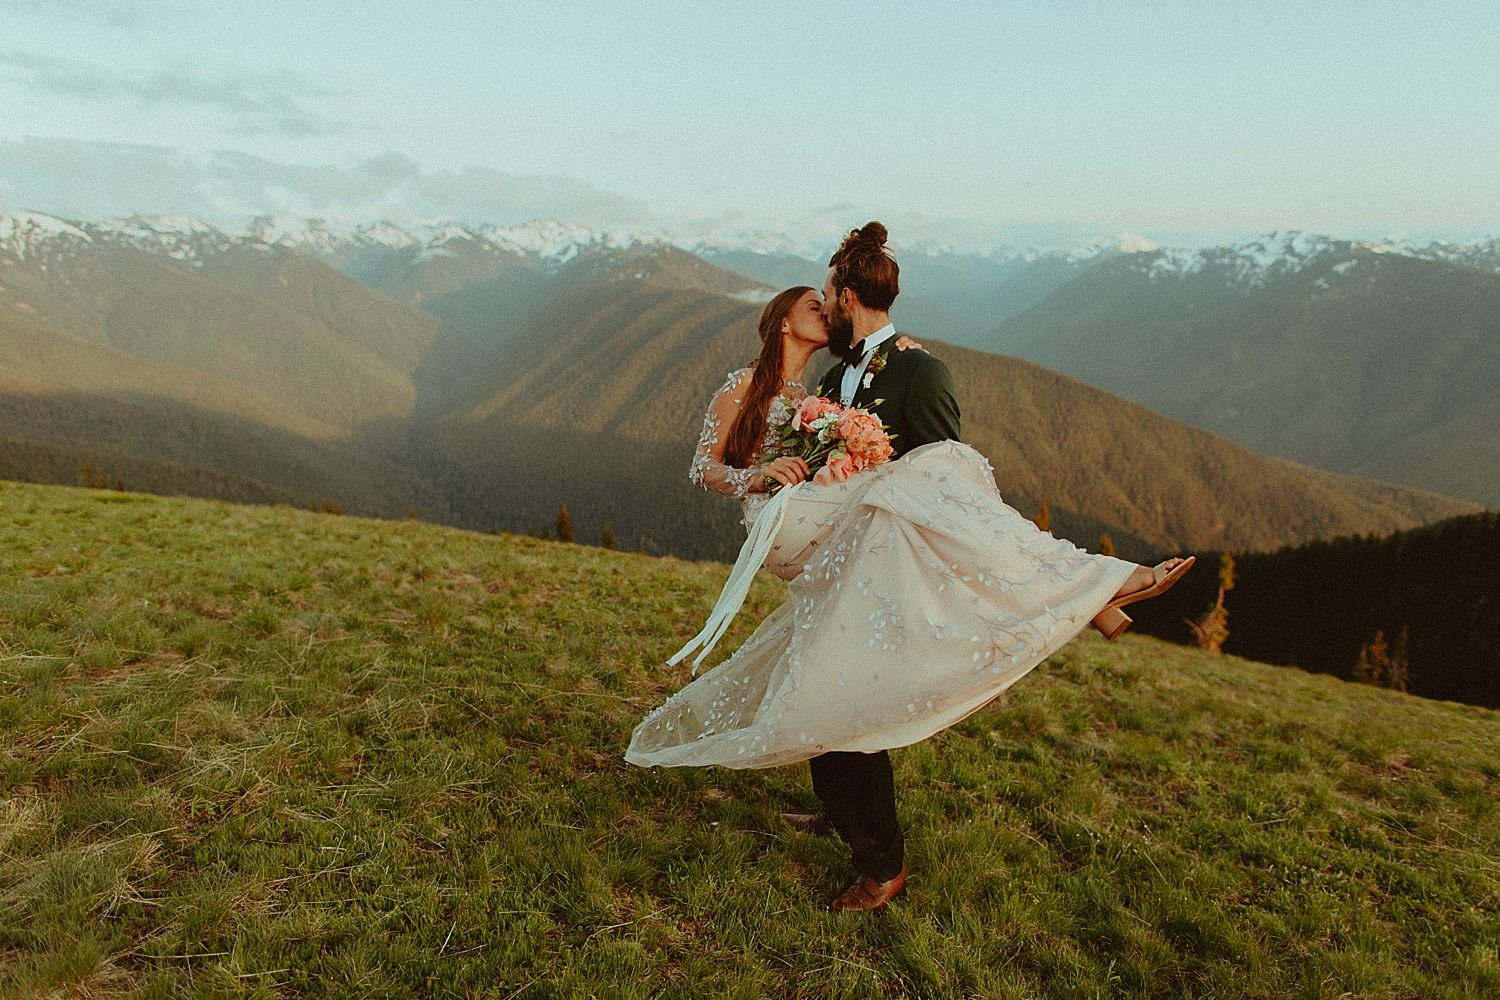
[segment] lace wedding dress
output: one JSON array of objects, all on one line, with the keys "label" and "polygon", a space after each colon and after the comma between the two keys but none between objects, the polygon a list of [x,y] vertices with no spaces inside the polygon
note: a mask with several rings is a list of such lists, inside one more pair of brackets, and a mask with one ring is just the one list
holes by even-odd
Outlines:
[{"label": "lace wedding dress", "polygon": [[[827,487],[803,482],[788,501],[764,566],[789,582],[788,598],[731,657],[682,688],[638,725],[625,756],[639,766],[769,767],[787,764],[830,751],[876,751],[912,744],[952,725],[986,704],[1085,628],[1128,578],[1135,564],[1085,551],[1040,529],[1001,500],[988,461],[967,445],[947,440],[921,446],[894,461]],[[721,438],[749,382],[751,368],[732,373],[711,404],[690,475],[695,483],[741,500],[747,527],[753,527],[770,497],[751,490],[764,471],[724,466]],[[789,382],[768,413],[767,448],[806,392]]]}]

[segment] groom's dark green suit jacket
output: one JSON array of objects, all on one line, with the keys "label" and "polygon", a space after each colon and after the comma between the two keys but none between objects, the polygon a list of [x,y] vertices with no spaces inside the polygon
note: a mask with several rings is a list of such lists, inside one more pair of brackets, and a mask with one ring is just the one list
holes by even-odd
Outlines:
[{"label": "groom's dark green suit jacket", "polygon": [[[954,383],[947,367],[942,361],[920,349],[896,350],[896,337],[891,337],[876,348],[876,355],[884,358],[884,367],[871,378],[867,372],[857,389],[851,404],[871,409],[888,428],[892,436],[893,458],[899,458],[916,447],[941,440],[958,440],[960,436],[960,413]],[[840,362],[824,373],[818,384],[818,395],[839,401],[840,385],[848,365]]]}]

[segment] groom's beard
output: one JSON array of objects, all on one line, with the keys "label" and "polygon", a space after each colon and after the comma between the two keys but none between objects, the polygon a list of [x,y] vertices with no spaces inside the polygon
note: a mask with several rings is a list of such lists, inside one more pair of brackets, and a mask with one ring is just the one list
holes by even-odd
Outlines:
[{"label": "groom's beard", "polygon": [[851,362],[860,355],[852,346],[854,331],[852,316],[836,305],[829,315],[825,318],[828,334],[828,346],[831,353],[842,361]]}]

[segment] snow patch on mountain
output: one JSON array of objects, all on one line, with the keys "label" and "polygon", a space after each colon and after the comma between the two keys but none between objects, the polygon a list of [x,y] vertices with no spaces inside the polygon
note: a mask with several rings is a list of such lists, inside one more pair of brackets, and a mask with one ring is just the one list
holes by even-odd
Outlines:
[{"label": "snow patch on mountain", "polygon": [[261,216],[250,221],[245,234],[248,238],[266,244],[318,256],[333,255],[350,248],[363,249],[374,247],[398,249],[418,243],[418,238],[400,226],[385,221],[348,227],[337,225],[320,218],[299,219],[277,216]]},{"label": "snow patch on mountain", "polygon": [[667,241],[687,252],[697,255],[716,252],[745,253],[774,257],[790,256],[820,263],[825,262],[844,234],[841,230],[825,229],[810,233],[773,222],[762,226],[748,227],[713,225],[698,231],[679,231],[667,237]]},{"label": "snow patch on mountain", "polygon": [[237,241],[238,237],[223,232],[195,217],[184,215],[136,215],[121,219],[106,219],[81,223],[100,241],[122,243],[144,251],[181,260],[200,260],[205,251],[220,251]]},{"label": "snow patch on mountain", "polygon": [[92,238],[86,231],[67,221],[45,213],[33,212],[22,212],[11,214],[0,212],[0,250],[12,254],[18,259],[25,259],[27,255],[72,241],[89,244]]},{"label": "snow patch on mountain", "polygon": [[1474,267],[1500,273],[1500,237],[1483,241],[1460,243],[1444,240],[1430,241],[1422,245],[1410,244],[1407,252],[1425,259],[1438,260],[1469,267]]},{"label": "snow patch on mountain", "polygon": [[1298,274],[1314,263],[1340,252],[1349,243],[1298,231],[1277,232],[1228,245],[1211,247],[1194,251],[1177,248],[1161,248],[1138,251],[1139,260],[1129,262],[1141,270],[1152,281],[1183,280],[1192,277],[1214,276],[1231,285],[1246,288],[1262,287],[1272,281]]},{"label": "snow patch on mountain", "polygon": [[766,286],[758,285],[741,291],[724,293],[729,298],[757,305],[763,305],[767,303],[776,295],[777,291]]},{"label": "snow patch on mountain", "polygon": [[[534,254],[546,260],[563,263],[575,256],[581,248],[596,243],[604,243],[608,238],[606,234],[584,227],[552,220],[534,220],[523,225],[502,227],[498,226],[485,227],[481,232],[493,243],[523,253]],[[633,245],[627,236],[623,242]]]},{"label": "snow patch on mountain", "polygon": [[1114,250],[1120,253],[1140,253],[1156,251],[1161,249],[1161,245],[1144,237],[1133,234],[1124,234],[1115,238],[1114,243]]}]

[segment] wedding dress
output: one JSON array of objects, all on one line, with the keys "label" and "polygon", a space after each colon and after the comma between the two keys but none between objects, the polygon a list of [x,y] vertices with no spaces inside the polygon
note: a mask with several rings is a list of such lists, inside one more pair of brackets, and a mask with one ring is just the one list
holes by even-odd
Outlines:
[{"label": "wedding dress", "polygon": [[[829,486],[803,482],[786,502],[764,567],[789,582],[788,597],[729,658],[679,690],[635,728],[625,759],[640,766],[720,766],[758,768],[784,765],[831,751],[873,752],[912,744],[956,723],[986,704],[1085,628],[1129,578],[1135,564],[1088,552],[1046,533],[1001,500],[989,463],[972,448],[954,440],[918,446],[901,458]],[[724,466],[720,439],[753,370],[732,372],[711,403],[690,474],[694,482],[741,501],[747,529],[766,511],[770,497],[749,489],[760,470]],[[806,391],[790,381],[770,407],[763,447],[772,447]]]}]

